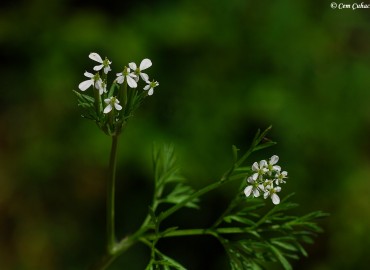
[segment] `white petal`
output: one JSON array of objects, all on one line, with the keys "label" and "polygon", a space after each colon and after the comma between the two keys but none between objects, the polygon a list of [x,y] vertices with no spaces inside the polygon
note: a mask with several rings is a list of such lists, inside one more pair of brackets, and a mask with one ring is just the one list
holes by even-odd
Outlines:
[{"label": "white petal", "polygon": [[251,183],[252,185],[255,181],[255,178],[254,180],[252,176],[251,176],[247,178],[247,182]]},{"label": "white petal", "polygon": [[114,106],[116,109],[117,110],[122,110],[122,106],[117,103],[115,103]]},{"label": "white petal", "polygon": [[143,88],[144,90],[148,90],[150,87],[149,83],[148,85],[147,85]]},{"label": "white petal", "polygon": [[254,173],[252,176],[253,181],[254,180],[257,180],[258,176],[258,173]]},{"label": "white petal", "polygon": [[260,193],[258,189],[257,188],[253,190],[253,193],[254,197],[259,197],[260,195]]},{"label": "white petal", "polygon": [[280,199],[278,195],[274,193],[271,195],[272,202],[276,205],[280,203]]},{"label": "white petal", "polygon": [[279,158],[277,155],[273,155],[270,159],[270,164],[274,165],[275,164],[278,162]]},{"label": "white petal", "polygon": [[86,90],[91,86],[92,86],[94,82],[92,81],[94,80],[89,79],[91,80],[87,80],[80,83],[79,86],[78,86],[81,91],[85,91]]},{"label": "white petal", "polygon": [[151,60],[146,58],[147,59],[143,59],[140,64],[140,70],[144,70],[150,67],[151,65],[152,67],[152,63]]},{"label": "white petal", "polygon": [[273,170],[277,171],[281,171],[281,167],[278,165],[274,165],[273,168]]},{"label": "white petal", "polygon": [[247,196],[245,197],[249,197],[251,194],[253,187],[251,184],[250,186],[247,186],[244,190],[244,194]]},{"label": "white petal", "polygon": [[112,107],[110,103],[104,110],[103,112],[106,114],[110,112],[112,109]]},{"label": "white petal", "polygon": [[136,82],[132,77],[128,76],[126,77],[128,85],[132,88],[136,88],[137,87],[137,83]]},{"label": "white petal", "polygon": [[275,192],[280,192],[281,191],[281,187],[276,187],[275,190]]},{"label": "white petal", "polygon": [[95,76],[93,74],[86,71],[85,70],[84,76],[89,77],[87,78],[91,78]]},{"label": "white petal", "polygon": [[136,64],[133,62],[132,62],[128,64],[131,69],[136,70],[137,68]]},{"label": "white petal", "polygon": [[154,91],[153,87],[152,89],[151,87],[148,92],[149,97],[150,96],[153,95]]},{"label": "white petal", "polygon": [[124,81],[124,77],[122,76],[118,76],[116,79],[116,80],[118,84],[122,84]]},{"label": "white petal", "polygon": [[284,178],[288,176],[286,175],[289,174],[285,171],[284,171],[280,174],[282,174]]},{"label": "white petal", "polygon": [[252,170],[254,171],[258,171],[259,167],[258,168],[258,163],[256,162],[254,162],[252,166]]},{"label": "white petal", "polygon": [[123,76],[122,72],[120,73],[116,73],[116,76]]},{"label": "white petal", "polygon": [[103,64],[95,66],[94,66],[93,70],[98,71],[102,69],[103,68]]},{"label": "white petal", "polygon": [[90,53],[89,56],[89,58],[100,63],[103,63],[103,61],[99,54],[95,53]]},{"label": "white petal", "polygon": [[109,104],[111,100],[110,98],[106,98],[108,99],[104,99],[104,102],[107,104]]},{"label": "white petal", "polygon": [[104,66],[104,73],[107,74],[110,70],[111,72],[111,70],[110,66],[106,66],[105,68]]},{"label": "white petal", "polygon": [[143,80],[144,82],[145,80],[145,82],[149,80],[149,76],[145,73],[140,73],[140,75]]},{"label": "white petal", "polygon": [[267,190],[264,194],[264,199],[266,199],[270,194]]},{"label": "white petal", "polygon": [[263,167],[267,167],[267,165],[268,165],[266,160],[261,160],[259,165],[262,170]]}]

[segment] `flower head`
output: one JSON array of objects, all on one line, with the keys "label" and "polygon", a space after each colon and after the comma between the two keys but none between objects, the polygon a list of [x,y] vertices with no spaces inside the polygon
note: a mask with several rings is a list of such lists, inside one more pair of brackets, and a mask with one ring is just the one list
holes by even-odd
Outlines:
[{"label": "flower head", "polygon": [[144,70],[152,66],[152,64],[151,60],[146,58],[142,60],[139,67],[133,62],[129,63],[129,66],[133,71],[136,76],[135,80],[137,83],[139,79],[139,75],[141,77],[144,82],[145,80],[145,82],[149,80],[149,76],[145,73],[141,72]]},{"label": "flower head", "polygon": [[274,172],[279,172],[281,169],[281,167],[275,164],[278,162],[279,158],[277,155],[273,155],[269,160],[269,161],[267,165],[267,167],[269,175],[270,175]]},{"label": "flower head", "polygon": [[[276,193],[280,192],[281,188],[279,185],[287,182],[283,179],[287,178],[287,171],[281,171],[281,167],[277,165],[279,158],[277,155],[273,155],[269,160],[270,161],[262,160],[259,162],[254,162],[252,166],[252,175],[247,178],[249,185],[243,190],[247,198],[253,193],[253,197],[258,197],[262,191],[264,194],[264,198],[271,197],[273,204],[280,204],[280,198]],[[275,183],[276,187],[273,187]]]},{"label": "flower head", "polygon": [[276,180],[275,178],[275,184],[278,185],[284,183],[285,183],[287,182],[283,179],[287,178],[287,174],[289,174],[285,171],[281,172],[279,171],[275,176]]},{"label": "flower head", "polygon": [[255,181],[258,178],[262,179],[262,176],[268,171],[267,166],[267,162],[265,160],[261,160],[259,163],[255,162],[253,163],[252,167],[252,171],[256,172],[252,175],[252,177]]},{"label": "flower head", "polygon": [[253,194],[253,197],[259,197],[260,195],[260,191],[264,191],[264,186],[260,184],[251,177],[250,177],[246,180],[252,185],[247,186],[244,190],[244,194],[248,197],[252,194]]},{"label": "flower head", "polygon": [[104,110],[103,112],[106,114],[112,111],[114,107],[117,111],[122,110],[122,106],[120,104],[119,106],[119,101],[116,97],[112,97],[104,100],[104,101],[107,105]]},{"label": "flower head", "polygon": [[90,87],[94,85],[96,89],[99,89],[99,92],[102,84],[102,82],[101,78],[100,78],[98,73],[96,74],[95,75],[86,71],[84,74],[89,79],[82,82],[78,86],[81,91],[85,91],[86,90]]},{"label": "flower head", "polygon": [[93,52],[89,54],[89,58],[101,64],[93,67],[94,70],[97,71],[102,70],[100,69],[104,68],[104,73],[107,74],[110,70],[111,72],[110,64],[113,63],[106,58],[103,60],[100,56],[99,54]]},{"label": "flower head", "polygon": [[281,191],[281,187],[278,187],[280,186],[274,188],[272,184],[271,185],[267,185],[265,188],[264,199],[265,199],[270,196],[273,203],[276,205],[280,203],[280,199],[278,195],[276,193]]},{"label": "flower head", "polygon": [[159,84],[158,82],[153,80],[152,82],[146,81],[147,85],[143,88],[144,90],[148,91],[148,95],[152,95],[154,92],[154,88],[158,86]]},{"label": "flower head", "polygon": [[132,88],[136,88],[137,86],[137,82],[135,81],[136,75],[130,72],[130,68],[125,67],[123,71],[120,73],[116,73],[117,77],[116,79],[117,83],[122,84],[125,80],[126,79],[128,85]]}]

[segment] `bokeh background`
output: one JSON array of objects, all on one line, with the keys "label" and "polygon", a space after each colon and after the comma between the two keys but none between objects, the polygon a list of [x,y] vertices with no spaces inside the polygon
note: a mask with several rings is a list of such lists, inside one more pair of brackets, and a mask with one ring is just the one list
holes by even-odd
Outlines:
[{"label": "bokeh background", "polygon": [[[84,78],[83,73],[94,65],[87,55],[93,51],[112,60],[113,72],[118,72],[129,62],[149,57],[154,64],[148,73],[160,83],[153,96],[144,103],[130,123],[120,142],[117,196],[118,236],[131,232],[141,223],[146,212],[152,188],[151,165],[152,141],[175,144],[183,173],[197,189],[217,179],[228,167],[231,161],[231,144],[245,150],[257,129],[273,125],[270,136],[278,145],[252,157],[249,163],[278,153],[281,166],[289,172],[289,180],[281,195],[296,192],[294,200],[301,205],[297,213],[321,210],[332,213],[330,217],[320,223],[326,231],[308,248],[310,256],[294,263],[295,269],[367,269],[370,262],[370,165],[370,9],[331,9],[329,1],[250,1],[246,0],[120,1],[25,0],[2,2],[0,14],[0,269],[38,270],[51,269],[84,269],[102,252],[104,240],[105,187],[110,141],[93,123],[81,118],[73,91]],[[167,240],[161,243],[160,249],[191,269],[229,269],[222,248],[215,240],[205,237]],[[183,211],[174,217],[173,223],[180,223],[186,228],[210,225],[235,191],[231,186],[202,198],[202,211]],[[138,245],[118,260],[111,269],[143,270],[149,258],[147,247]]]}]

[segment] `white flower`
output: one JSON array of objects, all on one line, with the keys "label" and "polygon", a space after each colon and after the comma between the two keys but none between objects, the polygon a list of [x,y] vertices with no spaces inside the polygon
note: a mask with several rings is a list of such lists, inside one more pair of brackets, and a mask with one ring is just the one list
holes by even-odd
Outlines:
[{"label": "white flower", "polygon": [[276,179],[275,180],[276,185],[283,184],[281,183],[285,183],[287,182],[283,179],[287,178],[287,174],[289,174],[285,171],[281,172],[278,172],[275,176]]},{"label": "white flower", "polygon": [[114,108],[119,111],[120,110],[122,110],[122,106],[120,105],[119,104],[119,100],[115,97],[110,97],[112,98],[108,98],[103,101],[107,104],[107,105],[104,110],[103,112],[106,114],[112,111],[113,107]]},{"label": "white flower", "polygon": [[101,64],[96,66],[93,69],[96,71],[98,71],[104,68],[104,73],[107,74],[111,69],[109,65],[113,62],[109,61],[106,57],[103,61],[99,54],[95,53],[90,53],[89,56],[89,58]]},{"label": "white flower", "polygon": [[281,168],[280,166],[276,165],[274,165],[278,162],[279,158],[277,155],[273,155],[270,159],[267,165],[268,173],[270,175],[274,172],[280,172]]},{"label": "white flower", "polygon": [[142,70],[144,70],[152,66],[152,64],[151,60],[146,58],[142,60],[139,67],[133,62],[129,63],[129,67],[133,70],[134,74],[138,76],[135,78],[135,80],[137,83],[139,79],[138,74],[142,79],[145,82],[149,80],[149,76],[145,73],[142,72]]},{"label": "white flower", "polygon": [[136,74],[130,73],[130,68],[125,67],[123,71],[120,73],[116,73],[117,77],[116,79],[117,83],[122,84],[125,80],[126,78],[127,84],[132,88],[136,88],[137,86],[137,82],[136,84],[135,78],[138,76],[134,75]]},{"label": "white flower", "polygon": [[253,197],[259,197],[260,195],[260,191],[264,191],[264,186],[255,181],[252,177],[250,177],[246,180],[252,185],[247,186],[244,190],[244,194],[248,197],[252,194],[253,194]]},{"label": "white flower", "polygon": [[86,71],[84,74],[89,79],[82,82],[78,86],[81,91],[85,91],[86,90],[90,87],[94,85],[97,90],[98,88],[100,93],[100,90],[102,82],[101,77],[100,79],[99,74],[95,74],[95,75]]},{"label": "white flower", "polygon": [[278,187],[280,186],[274,188],[272,184],[271,185],[267,185],[265,188],[264,199],[265,199],[270,196],[273,203],[276,205],[280,203],[280,199],[278,195],[276,193],[281,191],[281,187]]},{"label": "white flower", "polygon": [[158,82],[153,80],[152,82],[146,81],[147,85],[143,88],[144,90],[148,91],[148,95],[152,95],[154,91],[154,88],[158,86],[159,84]]},{"label": "white flower", "polygon": [[262,176],[269,170],[265,167],[267,167],[267,162],[265,160],[261,160],[259,164],[256,162],[254,162],[252,166],[252,170],[255,172],[252,176],[253,181],[254,180],[257,180],[258,176],[261,180]]}]

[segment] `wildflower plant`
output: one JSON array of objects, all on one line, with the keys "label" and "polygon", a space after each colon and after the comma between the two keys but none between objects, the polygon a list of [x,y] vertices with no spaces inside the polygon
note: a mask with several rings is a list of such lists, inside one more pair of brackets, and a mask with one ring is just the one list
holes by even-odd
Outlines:
[{"label": "wildflower plant", "polygon": [[[153,175],[154,187],[151,204],[141,226],[134,232],[127,234],[123,239],[117,239],[115,227],[115,196],[116,166],[118,139],[136,110],[148,96],[152,96],[159,83],[154,80],[150,81],[146,70],[152,66],[151,60],[145,59],[138,65],[132,62],[115,74],[113,81],[109,85],[109,79],[112,62],[96,53],[90,53],[89,58],[97,63],[93,68],[94,73],[85,71],[84,75],[88,78],[78,85],[79,91],[74,91],[77,97],[78,105],[82,111],[82,117],[92,120],[112,141],[107,184],[106,219],[106,246],[105,253],[90,269],[108,269],[115,259],[123,254],[136,243],[141,243],[149,247],[151,251],[146,270],[163,269],[187,269],[182,264],[158,250],[157,245],[162,238],[210,235],[217,239],[224,248],[230,263],[230,270],[264,269],[266,262],[280,263],[284,269],[292,269],[290,259],[297,259],[301,256],[308,256],[303,244],[312,243],[315,235],[323,230],[315,223],[317,219],[328,215],[320,211],[297,217],[289,212],[298,205],[290,201],[292,194],[281,199],[278,194],[283,194],[282,187],[287,181],[289,174],[278,165],[279,157],[275,155],[268,159],[257,162],[247,162],[252,154],[274,145],[273,141],[265,138],[271,127],[262,132],[258,130],[247,150],[242,155],[235,145],[232,149],[233,161],[228,170],[217,180],[198,190],[191,188],[180,172],[173,146],[167,145],[160,147],[153,145]],[[208,228],[181,229],[181,225],[174,227],[165,227],[162,222],[185,207],[200,210],[200,198],[207,193],[226,185],[232,182],[240,182],[239,186],[230,202]],[[265,202],[266,198],[271,198],[273,204]],[[146,84],[143,88],[140,84]]]}]

